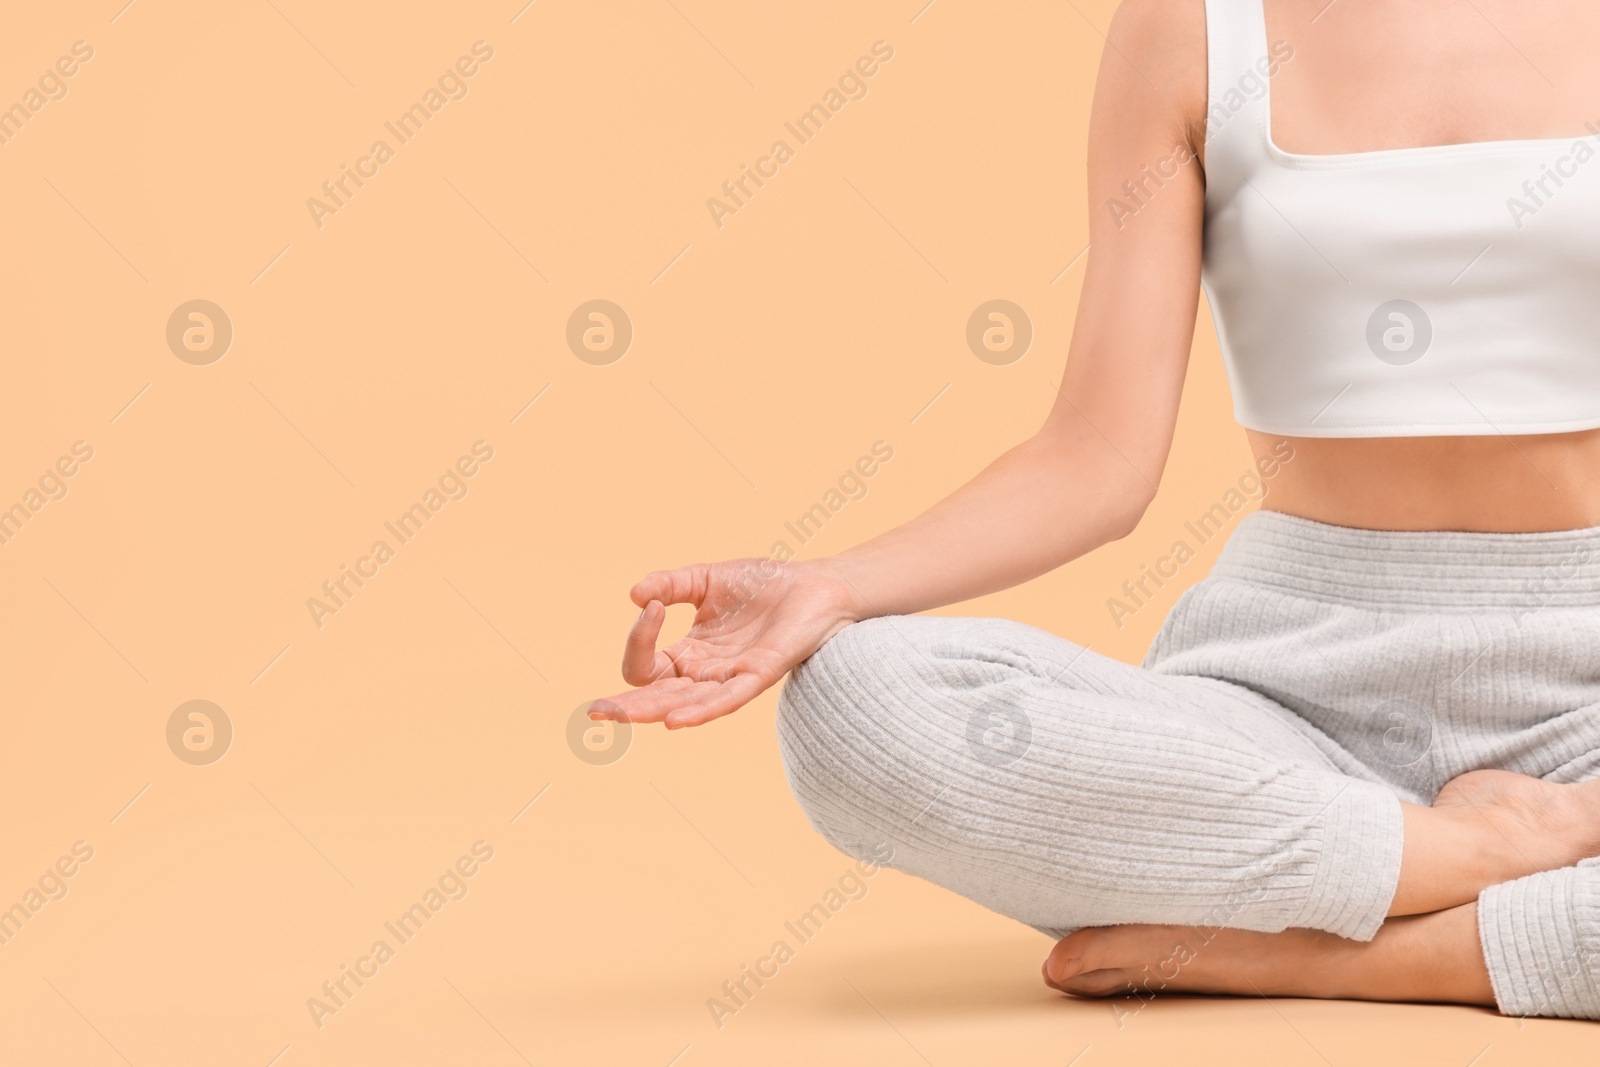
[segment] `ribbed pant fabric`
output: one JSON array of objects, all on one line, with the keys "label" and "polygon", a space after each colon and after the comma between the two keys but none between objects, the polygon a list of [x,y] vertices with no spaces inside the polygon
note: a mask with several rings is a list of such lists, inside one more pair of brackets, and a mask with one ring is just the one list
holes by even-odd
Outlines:
[{"label": "ribbed pant fabric", "polygon": [[[1140,668],[1112,660],[1033,627],[1006,620],[923,616],[878,618],[847,627],[790,676],[779,703],[778,738],[790,784],[813,825],[839,849],[923,877],[1056,937],[1083,926],[1165,922],[1274,932],[1301,926],[1366,941],[1380,928],[1398,882],[1402,837],[1399,800],[1429,804],[1443,784],[1466,771],[1493,766],[1565,783],[1600,777],[1600,529],[1540,534],[1399,533],[1347,529],[1262,510],[1242,520],[1209,576],[1181,596]],[[1492,887],[1478,901],[1482,943],[1502,1011],[1600,1019],[1600,861]]]}]

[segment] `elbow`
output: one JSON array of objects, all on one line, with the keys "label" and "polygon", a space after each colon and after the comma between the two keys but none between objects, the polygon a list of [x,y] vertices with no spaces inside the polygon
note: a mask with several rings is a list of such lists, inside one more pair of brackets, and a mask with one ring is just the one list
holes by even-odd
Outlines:
[{"label": "elbow", "polygon": [[1081,504],[1077,511],[1099,535],[1102,543],[1120,540],[1132,534],[1142,521],[1157,492],[1160,467],[1152,477],[1145,474],[1124,451],[1106,448],[1106,440],[1098,431],[1082,430],[1064,433],[1047,431],[1035,437],[1033,444],[1049,457],[1047,463],[1061,480],[1058,484],[1072,485],[1079,491]]},{"label": "elbow", "polygon": [[1107,525],[1108,542],[1121,540],[1129,536],[1138,528],[1154,498],[1156,488],[1141,482],[1137,485],[1129,485],[1110,502],[1105,512]]},{"label": "elbow", "polygon": [[1101,513],[1108,542],[1121,540],[1129,536],[1139,527],[1157,494],[1159,473],[1152,478],[1137,470],[1124,458],[1118,462],[1109,462],[1102,468],[1101,483],[1103,490]]}]

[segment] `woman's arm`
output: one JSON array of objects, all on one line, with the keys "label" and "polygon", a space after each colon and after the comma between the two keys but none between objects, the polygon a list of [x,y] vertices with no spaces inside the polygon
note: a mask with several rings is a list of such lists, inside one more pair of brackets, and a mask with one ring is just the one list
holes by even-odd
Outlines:
[{"label": "woman's arm", "polygon": [[822,563],[859,592],[858,616],[911,613],[984,595],[1027,581],[1132,531],[1154,494],[1170,448],[1197,310],[1204,189],[1200,163],[1195,157],[1206,96],[1204,8],[1200,0],[1131,0],[1117,11],[1103,56],[1093,108],[1088,155],[1091,247],[1076,325],[1058,398],[1043,428],[919,518]]},{"label": "woman's arm", "polygon": [[[644,610],[627,640],[624,679],[643,688],[596,703],[593,716],[692,726],[733,710],[773,683],[846,624],[875,615],[913,613],[990,593],[1030,580],[1133,530],[1153,496],[1171,445],[1197,309],[1204,196],[1198,149],[1206,96],[1205,26],[1202,0],[1127,0],[1116,13],[1102,60],[1093,109],[1088,157],[1091,243],[1079,311],[1058,398],[1043,427],[922,516],[830,559],[784,565],[748,560],[653,573],[633,588],[632,597]],[[654,648],[668,602],[697,605],[696,625],[683,640],[661,652]]]}]

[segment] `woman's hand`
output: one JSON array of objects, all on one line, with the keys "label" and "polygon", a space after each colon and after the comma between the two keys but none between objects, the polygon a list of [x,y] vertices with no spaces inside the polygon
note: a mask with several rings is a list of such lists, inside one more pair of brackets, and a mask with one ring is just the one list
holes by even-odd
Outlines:
[{"label": "woman's hand", "polygon": [[[651,573],[631,589],[630,598],[643,609],[627,637],[622,666],[623,679],[638,688],[592,703],[589,718],[639,723],[662,722],[670,729],[700,725],[737,710],[779,680],[845,626],[866,616],[854,586],[823,562],[783,563],[768,559],[742,559]],[[692,627],[683,638],[661,651],[654,648],[666,613],[664,604],[691,603],[698,609]]]}]

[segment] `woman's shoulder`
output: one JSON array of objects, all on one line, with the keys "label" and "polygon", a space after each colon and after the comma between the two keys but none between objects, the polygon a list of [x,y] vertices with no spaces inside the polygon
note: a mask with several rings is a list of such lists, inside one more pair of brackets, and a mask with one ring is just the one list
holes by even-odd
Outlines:
[{"label": "woman's shoulder", "polygon": [[1106,43],[1101,65],[1101,83],[1122,84],[1130,94],[1147,99],[1153,92],[1183,125],[1196,131],[1202,128],[1207,99],[1207,69],[1206,0],[1122,0],[1105,35]]},{"label": "woman's shoulder", "polygon": [[1131,45],[1152,56],[1180,61],[1186,58],[1204,67],[1206,34],[1206,0],[1122,0],[1114,13],[1107,37],[1108,44],[1121,49]]}]

